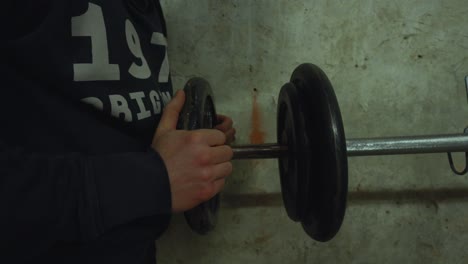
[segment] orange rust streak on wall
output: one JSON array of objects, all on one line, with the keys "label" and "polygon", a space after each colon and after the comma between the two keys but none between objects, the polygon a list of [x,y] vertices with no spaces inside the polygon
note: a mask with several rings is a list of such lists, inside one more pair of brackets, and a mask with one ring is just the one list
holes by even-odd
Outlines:
[{"label": "orange rust streak on wall", "polygon": [[265,133],[262,131],[261,126],[262,123],[261,118],[260,109],[257,102],[257,94],[255,91],[253,98],[252,117],[251,115],[252,129],[250,135],[250,143],[253,144],[263,144],[265,141]]}]

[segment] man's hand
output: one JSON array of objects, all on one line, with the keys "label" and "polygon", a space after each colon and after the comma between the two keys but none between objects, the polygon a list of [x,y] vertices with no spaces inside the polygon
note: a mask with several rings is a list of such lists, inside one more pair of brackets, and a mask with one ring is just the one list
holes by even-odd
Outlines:
[{"label": "man's hand", "polygon": [[233,121],[230,117],[218,114],[217,117],[218,125],[214,128],[217,129],[225,134],[226,138],[225,144],[231,144],[234,140],[235,142],[235,137],[236,131],[234,127],[233,129]]},{"label": "man's hand", "polygon": [[232,173],[232,165],[230,161],[233,155],[232,150],[229,146],[225,145],[226,140],[226,136],[223,132],[213,129],[204,129],[192,131],[176,130],[177,121],[185,100],[185,95],[183,91],[178,91],[172,100],[165,108],[158,127],[152,142],[152,146],[160,155],[165,163],[169,176],[172,200],[172,208],[173,212],[180,212],[188,210],[203,202],[208,200],[217,194],[223,187],[225,182],[225,178]]}]

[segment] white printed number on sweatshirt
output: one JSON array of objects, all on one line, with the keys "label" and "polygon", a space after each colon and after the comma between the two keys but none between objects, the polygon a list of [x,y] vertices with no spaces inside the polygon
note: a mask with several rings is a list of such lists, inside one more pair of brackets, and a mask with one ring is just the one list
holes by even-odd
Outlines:
[{"label": "white printed number on sweatshirt", "polygon": [[[91,63],[76,63],[73,65],[74,73],[74,81],[91,81],[120,80],[120,65],[109,63],[109,56],[107,34],[103,13],[101,7],[93,3],[89,3],[88,9],[84,14],[72,18],[71,22],[72,28],[72,36],[81,37],[86,36],[91,38],[91,49],[92,59]],[[127,44],[130,52],[141,61],[140,65],[133,63],[128,70],[131,75],[138,79],[148,79],[151,75],[151,71],[144,56],[141,48],[140,39],[134,26],[128,18],[125,23],[125,29]],[[158,76],[158,83],[167,83],[169,79],[169,63],[166,51]],[[151,44],[167,47],[167,41],[164,35],[158,32],[153,32],[151,40]]]}]

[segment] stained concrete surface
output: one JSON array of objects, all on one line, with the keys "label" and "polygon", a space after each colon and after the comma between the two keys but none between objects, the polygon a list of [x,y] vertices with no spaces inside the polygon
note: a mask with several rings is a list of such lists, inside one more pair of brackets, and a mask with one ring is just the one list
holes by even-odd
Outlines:
[{"label": "stained concrete surface", "polygon": [[[229,115],[234,119],[237,130],[237,144],[250,143],[253,97],[256,90],[262,130],[268,143],[275,141],[277,96],[280,88],[289,78],[295,66],[308,61],[322,67],[332,81],[342,112],[347,138],[404,135],[458,133],[467,125],[468,107],[463,77],[468,75],[468,4],[465,0],[389,1],[378,0],[374,1],[225,0],[163,0],[169,34],[169,54],[174,85],[181,88],[191,76],[203,76],[213,85],[218,112]],[[277,163],[272,160],[234,161],[234,171],[223,192],[223,202],[216,229],[206,236],[199,236],[190,230],[181,215],[174,216],[170,228],[158,242],[158,263],[468,263],[468,176],[457,176],[452,173],[445,154],[423,155],[357,158],[349,158],[349,203],[342,229],[332,241],[325,243],[314,242],[302,230],[300,225],[289,220],[282,206]],[[456,155],[457,166],[463,166],[463,155]]]}]

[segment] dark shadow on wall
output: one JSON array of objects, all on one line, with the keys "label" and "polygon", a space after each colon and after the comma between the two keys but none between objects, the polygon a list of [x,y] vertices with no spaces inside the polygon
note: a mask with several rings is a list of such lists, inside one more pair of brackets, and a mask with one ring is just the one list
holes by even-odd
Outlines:
[{"label": "dark shadow on wall", "polygon": [[[448,188],[444,189],[431,189],[409,190],[404,190],[358,191],[348,192],[348,205],[368,203],[376,203],[380,202],[401,204],[406,203],[430,203],[468,201],[468,188]],[[263,193],[261,194],[255,193],[253,194],[222,194],[222,206],[226,208],[264,207],[279,207],[283,206],[282,196],[281,193]]]}]

